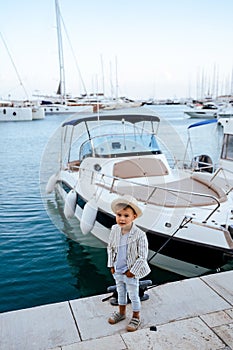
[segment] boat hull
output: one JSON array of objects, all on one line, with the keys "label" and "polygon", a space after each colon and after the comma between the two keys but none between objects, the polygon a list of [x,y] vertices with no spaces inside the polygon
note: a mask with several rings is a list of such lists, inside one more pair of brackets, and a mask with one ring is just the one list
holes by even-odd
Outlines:
[{"label": "boat hull", "polygon": [[209,119],[212,119],[217,118],[217,112],[209,111],[211,112],[203,111],[185,111],[184,113],[190,117],[191,118]]},{"label": "boat hull", "polygon": [[32,119],[32,109],[28,107],[0,107],[0,122],[7,121],[31,121]]},{"label": "boat hull", "polygon": [[90,105],[84,106],[83,105],[73,106],[58,104],[52,104],[50,105],[43,105],[43,107],[45,115],[50,115],[59,114],[59,115],[79,113],[82,112],[82,113],[85,112],[89,113],[93,111],[93,106]]},{"label": "boat hull", "polygon": [[[212,270],[216,270],[227,264],[228,260],[233,258],[231,254],[233,253],[226,249],[219,249],[219,247],[207,244],[200,243],[190,240],[164,234],[155,230],[149,230],[142,226],[138,225],[142,230],[146,232],[148,240],[150,253],[149,258],[149,263],[158,267],[178,274],[187,277],[197,276]],[[108,212],[102,210],[98,210],[95,223],[91,231],[93,235],[106,245],[107,245],[110,230],[113,224],[115,224],[115,216]],[[79,222],[81,221],[83,210],[88,201],[84,197],[79,194],[77,197],[77,203],[75,212],[75,216]],[[58,182],[56,188],[59,194],[64,201],[70,189],[67,185],[63,186],[62,182]]]}]

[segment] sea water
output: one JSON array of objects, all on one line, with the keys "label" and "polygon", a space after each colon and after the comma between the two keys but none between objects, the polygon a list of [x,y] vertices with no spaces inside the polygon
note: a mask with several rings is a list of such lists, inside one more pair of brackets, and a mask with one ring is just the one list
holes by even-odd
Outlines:
[{"label": "sea water", "polygon": [[[66,220],[62,210],[62,203],[52,195],[45,196],[44,189],[50,174],[56,171],[58,160],[60,134],[55,133],[66,117],[62,116],[51,115],[42,120],[38,120],[23,122],[0,122],[0,162],[1,166],[0,187],[0,247],[1,251],[0,286],[0,312],[9,311],[84,297],[107,292],[107,287],[114,283],[107,266],[106,248],[97,242],[92,240],[92,236],[84,237],[81,233],[77,219]],[[184,106],[154,106],[150,108],[159,113],[165,123],[164,128],[166,136],[164,142],[170,141],[169,151],[176,151],[181,148],[183,153],[187,137],[187,126],[194,122],[185,118],[183,112]],[[148,278],[156,285],[170,281],[182,279],[184,277],[152,267],[152,271]],[[54,140],[54,134],[57,144],[57,154],[48,153],[50,139]],[[206,147],[210,145],[207,141]]]}]

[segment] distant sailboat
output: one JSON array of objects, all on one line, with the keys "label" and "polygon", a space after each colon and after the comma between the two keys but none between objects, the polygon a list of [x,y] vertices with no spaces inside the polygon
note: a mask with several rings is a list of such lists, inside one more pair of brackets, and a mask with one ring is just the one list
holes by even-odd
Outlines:
[{"label": "distant sailboat", "polygon": [[55,0],[56,19],[57,27],[58,50],[59,62],[59,72],[60,78],[56,95],[56,99],[52,99],[52,101],[42,101],[44,106],[45,114],[68,114],[85,111],[88,112],[98,111],[100,109],[116,109],[130,107],[138,107],[143,103],[130,100],[126,98],[118,98],[118,88],[117,65],[116,61],[116,98],[106,98],[103,93],[95,92],[97,93],[88,94],[79,69],[77,62],[76,63],[76,67],[77,67],[84,92],[81,97],[77,98],[68,97],[66,93],[65,74],[65,69],[63,49],[63,45],[61,25],[61,19],[64,29],[65,25],[61,15],[59,4],[58,0]]},{"label": "distant sailboat", "polygon": [[10,60],[15,71],[21,87],[23,88],[27,101],[15,101],[11,100],[5,101],[0,101],[0,122],[17,121],[30,121],[36,119],[44,119],[44,112],[43,108],[37,105],[37,103],[30,102],[28,98],[28,94],[24,86],[19,73],[7,45],[1,32],[0,35],[1,38]]},{"label": "distant sailboat", "polygon": [[61,14],[59,5],[58,0],[55,0],[56,19],[57,27],[58,50],[59,60],[59,71],[60,79],[56,95],[60,97],[55,99],[51,101],[42,101],[44,108],[45,114],[72,114],[78,112],[84,112],[82,111],[93,112],[93,107],[89,105],[85,106],[80,104],[70,105],[67,100],[66,92],[65,77],[64,59],[63,48],[62,36],[61,25]]}]

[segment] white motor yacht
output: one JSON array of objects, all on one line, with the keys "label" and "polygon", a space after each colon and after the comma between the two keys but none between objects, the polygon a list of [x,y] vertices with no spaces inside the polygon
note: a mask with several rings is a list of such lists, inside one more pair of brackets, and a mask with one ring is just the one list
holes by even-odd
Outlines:
[{"label": "white motor yacht", "polygon": [[136,220],[136,224],[147,233],[150,253],[149,262],[164,269],[178,273],[184,276],[193,276],[202,274],[210,270],[219,268],[233,258],[233,202],[232,189],[224,179],[208,172],[194,172],[187,170],[173,169],[162,151],[160,140],[157,135],[160,120],[158,116],[126,110],[122,110],[114,113],[106,112],[84,116],[64,122],[61,127],[62,131],[61,163],[59,171],[53,174],[48,181],[46,190],[48,194],[54,191],[59,194],[64,204],[64,213],[67,219],[77,218],[80,223],[80,228],[83,234],[93,235],[107,245],[110,230],[115,221],[115,216],[111,209],[111,202],[116,198],[126,194],[134,196],[137,200],[143,212],[142,216]]},{"label": "white motor yacht", "polygon": [[218,107],[215,103],[210,102],[202,104],[201,104],[188,107],[190,108],[184,111],[184,112],[187,116],[191,118],[195,118],[210,119],[217,118],[218,108]]}]

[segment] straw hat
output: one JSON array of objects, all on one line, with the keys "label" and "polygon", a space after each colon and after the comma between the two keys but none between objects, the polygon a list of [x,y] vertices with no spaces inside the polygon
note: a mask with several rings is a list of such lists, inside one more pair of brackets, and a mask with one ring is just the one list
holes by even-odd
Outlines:
[{"label": "straw hat", "polygon": [[137,217],[140,217],[142,214],[142,212],[138,205],[137,200],[133,197],[129,195],[125,195],[123,196],[118,198],[112,201],[111,207],[112,211],[116,214],[116,209],[117,205],[122,204],[126,204],[124,205],[128,206],[132,207],[137,215]]}]

